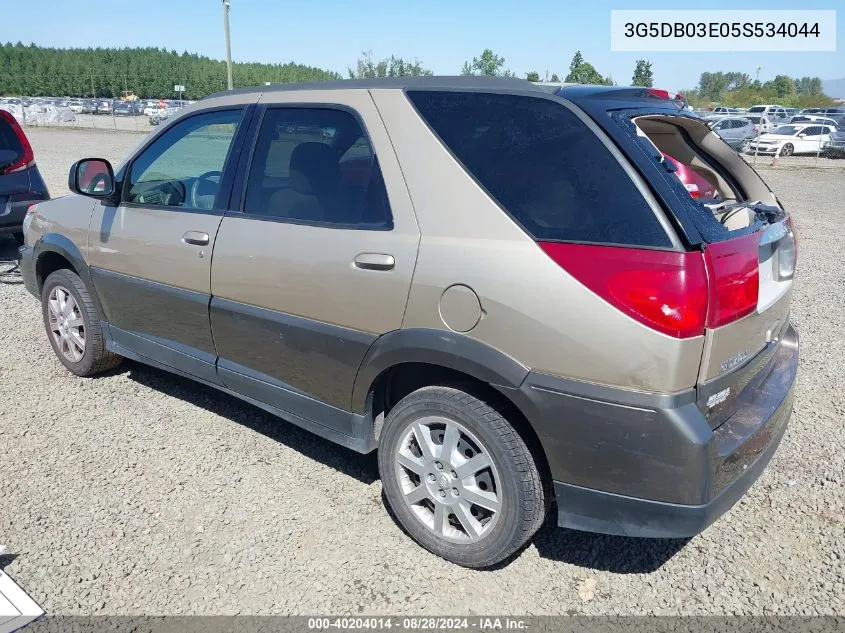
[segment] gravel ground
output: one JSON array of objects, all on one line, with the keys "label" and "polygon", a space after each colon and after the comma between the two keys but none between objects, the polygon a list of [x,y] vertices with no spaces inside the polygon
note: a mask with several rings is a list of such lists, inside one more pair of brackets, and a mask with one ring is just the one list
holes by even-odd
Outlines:
[{"label": "gravel ground", "polygon": [[[843,475],[845,468],[845,353],[843,276],[845,169],[785,169],[760,170],[795,216],[799,235],[800,265],[792,315],[802,334],[801,370],[792,422],[773,462],[747,496],[727,515],[701,535],[688,541],[638,540],[559,530],[547,524],[523,553],[507,566],[491,571],[470,571],[448,564],[419,548],[402,533],[383,508],[375,458],[350,453],[225,395],[171,375],[131,363],[100,379],[79,379],[66,372],[53,355],[42,328],[39,305],[20,285],[0,284],[0,313],[6,326],[0,330],[0,540],[13,555],[0,558],[0,564],[50,613],[74,614],[359,613],[386,614],[845,614],[845,549]],[[85,154],[119,158],[140,139],[136,134],[29,130],[38,160],[54,194],[64,193],[67,165]],[[9,241],[0,244],[0,258],[13,252]]]}]

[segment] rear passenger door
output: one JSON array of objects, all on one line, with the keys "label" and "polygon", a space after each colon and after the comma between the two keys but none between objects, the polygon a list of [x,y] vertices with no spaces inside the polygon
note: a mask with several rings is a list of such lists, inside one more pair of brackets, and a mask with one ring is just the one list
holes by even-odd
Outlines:
[{"label": "rear passenger door", "polygon": [[239,173],[243,190],[238,208],[224,216],[215,246],[212,267],[211,325],[219,356],[217,372],[226,385],[240,393],[302,417],[315,419],[314,400],[348,411],[353,384],[359,365],[372,342],[380,335],[401,327],[419,243],[419,232],[405,184],[386,131],[368,91],[337,91],[265,93],[259,108],[248,168]]}]

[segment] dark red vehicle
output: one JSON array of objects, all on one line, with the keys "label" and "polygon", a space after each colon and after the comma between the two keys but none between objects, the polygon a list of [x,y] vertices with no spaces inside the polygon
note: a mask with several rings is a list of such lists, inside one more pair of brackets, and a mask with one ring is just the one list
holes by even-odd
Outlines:
[{"label": "dark red vehicle", "polygon": [[35,162],[33,150],[21,126],[11,113],[5,110],[0,110],[0,235],[11,233],[19,244],[23,244],[23,222],[28,208],[33,202],[49,200],[49,193]]}]

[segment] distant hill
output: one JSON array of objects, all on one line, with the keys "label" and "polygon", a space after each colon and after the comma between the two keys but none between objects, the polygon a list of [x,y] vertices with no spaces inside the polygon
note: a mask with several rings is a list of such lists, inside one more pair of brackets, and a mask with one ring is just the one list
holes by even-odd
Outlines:
[{"label": "distant hill", "polygon": [[823,90],[826,95],[835,98],[845,98],[845,77],[837,79],[825,80],[823,82]]}]

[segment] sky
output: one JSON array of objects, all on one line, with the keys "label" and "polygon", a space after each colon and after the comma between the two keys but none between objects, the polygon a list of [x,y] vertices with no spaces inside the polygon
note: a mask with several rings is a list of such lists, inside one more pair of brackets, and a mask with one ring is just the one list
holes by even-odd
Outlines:
[{"label": "sky", "polygon": [[[644,57],[653,63],[654,86],[677,90],[693,88],[702,71],[740,71],[755,77],[757,65],[761,82],[780,74],[838,79],[845,75],[845,5],[841,0],[813,0],[810,9],[837,9],[837,52],[683,53],[610,52],[610,9],[667,9],[667,3],[644,0],[636,4],[600,0],[572,3],[550,0],[426,0],[408,1],[344,0],[231,0],[230,18],[232,55],[235,61],[284,62],[292,61],[342,72],[354,64],[362,51],[371,50],[376,59],[392,55],[418,59],[437,74],[459,74],[463,62],[490,48],[506,59],[506,67],[521,76],[530,71],[556,73],[563,79],[576,48],[604,76],[610,75],[619,85],[630,84],[636,59]],[[15,17],[0,32],[0,39],[57,47],[104,47],[151,46],[199,53],[217,59],[225,58],[222,0],[0,0],[0,14]],[[709,0],[701,9],[756,9],[762,6],[761,20],[770,9],[795,9],[795,0],[733,1]],[[697,8],[684,2],[674,8]]]}]

